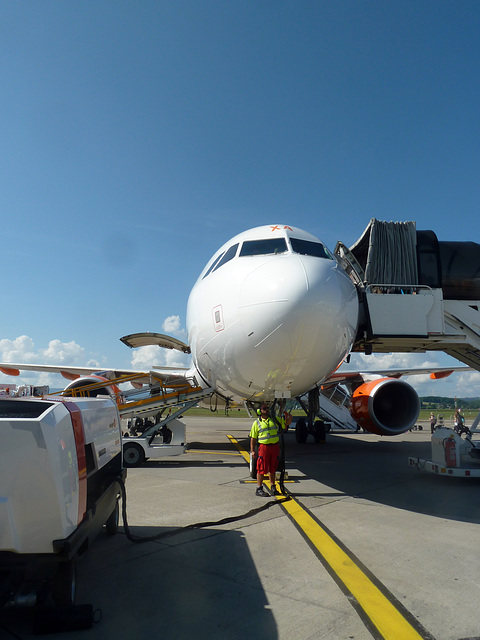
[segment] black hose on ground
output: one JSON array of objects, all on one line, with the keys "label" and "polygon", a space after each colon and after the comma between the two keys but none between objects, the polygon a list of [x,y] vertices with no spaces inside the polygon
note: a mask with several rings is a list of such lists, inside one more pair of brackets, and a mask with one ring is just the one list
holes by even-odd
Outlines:
[{"label": "black hose on ground", "polygon": [[176,535],[187,531],[222,525],[247,519],[256,515],[274,506],[285,502],[291,500],[290,496],[268,502],[243,514],[224,518],[217,521],[209,521],[196,523],[172,529],[152,536],[142,537],[136,536],[132,534],[129,527],[127,518],[126,497],[126,490],[125,485],[122,479],[118,477],[117,481],[120,487],[122,498],[122,516],[125,533],[127,539],[136,544],[151,542]]}]

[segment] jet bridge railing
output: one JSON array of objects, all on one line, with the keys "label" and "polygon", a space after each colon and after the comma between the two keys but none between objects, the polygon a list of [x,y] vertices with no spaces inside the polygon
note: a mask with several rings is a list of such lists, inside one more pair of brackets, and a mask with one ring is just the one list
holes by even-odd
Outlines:
[{"label": "jet bridge railing", "polygon": [[365,287],[366,293],[385,294],[415,295],[426,292],[431,292],[432,288],[428,285],[408,284],[368,283]]},{"label": "jet bridge railing", "polygon": [[431,334],[443,334],[445,330],[442,289],[433,289],[426,285],[375,283],[369,283],[365,288],[365,300],[372,334],[384,336],[392,335],[413,336],[427,336]]}]

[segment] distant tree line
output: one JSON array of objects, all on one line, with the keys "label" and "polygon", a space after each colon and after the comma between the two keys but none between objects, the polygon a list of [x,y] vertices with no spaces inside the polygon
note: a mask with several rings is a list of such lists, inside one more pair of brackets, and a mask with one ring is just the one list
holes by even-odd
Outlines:
[{"label": "distant tree line", "polygon": [[[455,409],[455,399],[446,397],[436,396],[428,396],[420,398],[421,407],[429,409]],[[457,398],[457,407],[464,409],[480,409],[480,398],[476,397],[477,398]]]}]

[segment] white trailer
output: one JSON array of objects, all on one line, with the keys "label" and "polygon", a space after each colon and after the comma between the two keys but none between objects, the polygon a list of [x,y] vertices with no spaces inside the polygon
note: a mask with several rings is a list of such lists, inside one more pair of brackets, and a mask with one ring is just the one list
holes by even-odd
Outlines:
[{"label": "white trailer", "polygon": [[439,475],[459,477],[480,477],[480,443],[475,443],[472,439],[472,431],[466,427],[452,428],[441,426],[434,431],[431,441],[432,453],[430,460],[412,457],[408,458],[410,466]]},{"label": "white trailer", "polygon": [[109,398],[64,398],[51,396],[43,398],[0,398],[0,543],[0,607],[42,604],[51,600],[58,606],[73,606],[75,595],[75,557],[88,549],[93,539],[105,524],[108,534],[114,534],[118,528],[119,499],[125,476],[122,461],[120,419],[116,404]]},{"label": "white trailer", "polygon": [[197,400],[193,400],[184,404],[174,412],[159,422],[149,427],[139,436],[123,435],[123,453],[124,465],[127,467],[134,467],[139,466],[148,459],[174,455],[179,455],[185,453],[187,445],[186,440],[186,430],[185,425],[182,421],[178,419],[182,414],[197,403]]}]

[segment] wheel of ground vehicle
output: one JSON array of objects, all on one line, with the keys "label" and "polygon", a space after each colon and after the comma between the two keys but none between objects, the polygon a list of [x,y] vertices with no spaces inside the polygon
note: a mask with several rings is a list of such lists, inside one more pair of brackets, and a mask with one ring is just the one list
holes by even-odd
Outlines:
[{"label": "wheel of ground vehicle", "polygon": [[117,533],[119,525],[119,514],[120,510],[119,505],[119,501],[117,498],[114,511],[110,515],[105,524],[107,534],[111,536],[115,535]]},{"label": "wheel of ground vehicle", "polygon": [[308,433],[308,429],[304,418],[299,418],[296,423],[295,430],[296,441],[299,443],[305,443],[307,439]]},{"label": "wheel of ground vehicle", "polygon": [[75,560],[71,559],[58,564],[57,572],[52,582],[51,595],[56,606],[63,607],[73,606],[75,601],[76,587],[76,569]]},{"label": "wheel of ground vehicle", "polygon": [[135,467],[141,465],[145,460],[145,453],[143,447],[137,443],[133,442],[126,442],[123,447],[123,459],[125,467]]}]

